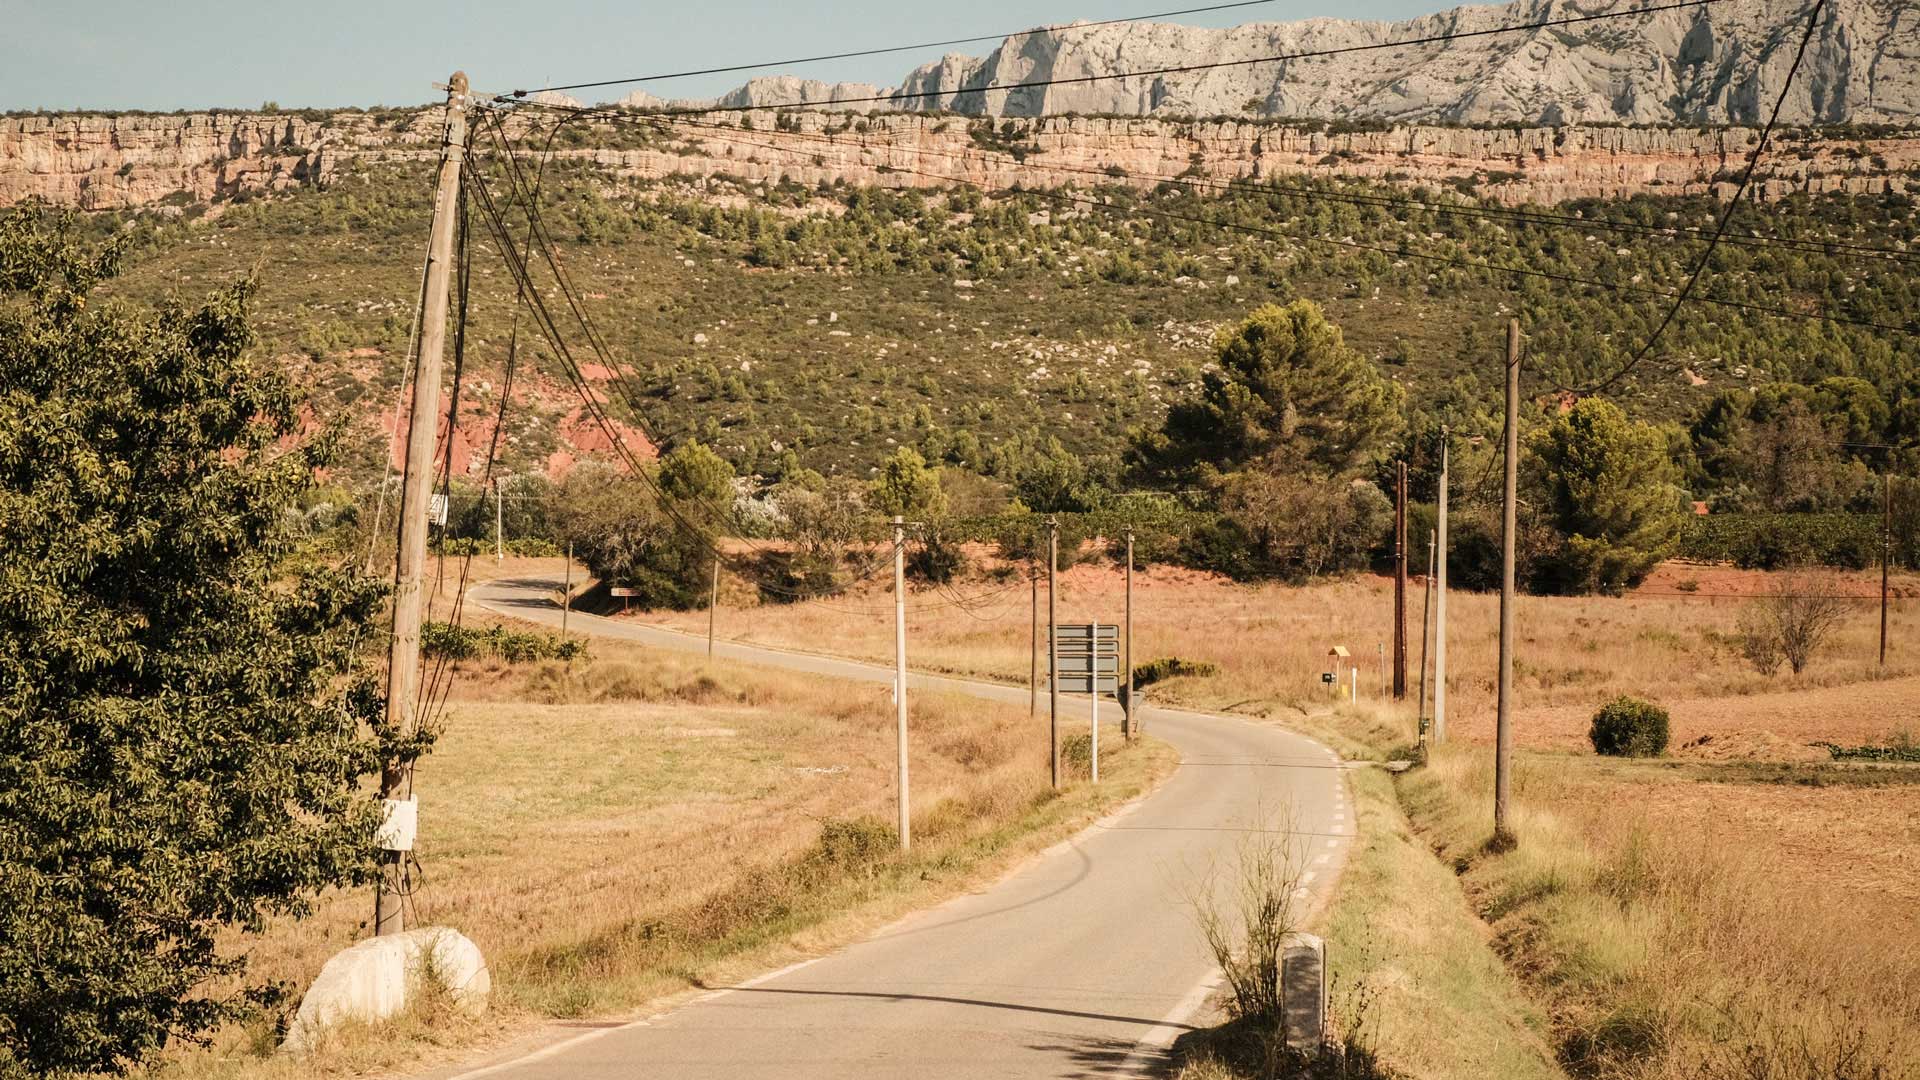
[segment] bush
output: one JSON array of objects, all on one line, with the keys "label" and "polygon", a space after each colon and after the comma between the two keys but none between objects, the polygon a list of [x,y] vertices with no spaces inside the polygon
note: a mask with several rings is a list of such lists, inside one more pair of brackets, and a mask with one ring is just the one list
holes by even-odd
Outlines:
[{"label": "bush", "polygon": [[1167,657],[1153,660],[1136,666],[1133,673],[1133,684],[1137,689],[1171,678],[1188,676],[1195,677],[1207,677],[1218,673],[1218,667],[1211,663],[1188,660],[1176,657]]},{"label": "bush", "polygon": [[1678,554],[1683,558],[1709,562],[1730,562],[1742,568],[1772,570],[1799,565],[1819,565],[1857,569],[1871,565],[1878,560],[1880,548],[1880,520],[1876,515],[1836,513],[1814,514],[1756,513],[1732,513],[1690,517],[1682,528]]},{"label": "bush", "polygon": [[513,663],[541,660],[572,660],[586,655],[585,641],[536,632],[514,632],[501,627],[477,629],[435,621],[424,624],[421,631],[421,646],[423,655],[454,660],[491,656]]},{"label": "bush", "polygon": [[1597,753],[1610,756],[1644,757],[1660,756],[1665,751],[1669,738],[1669,715],[1666,709],[1652,702],[1623,695],[1604,705],[1594,716],[1588,736]]}]

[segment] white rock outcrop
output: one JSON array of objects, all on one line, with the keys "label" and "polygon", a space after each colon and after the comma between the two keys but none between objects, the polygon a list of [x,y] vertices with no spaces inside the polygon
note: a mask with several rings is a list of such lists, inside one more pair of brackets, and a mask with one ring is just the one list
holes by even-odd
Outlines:
[{"label": "white rock outcrop", "polygon": [[459,932],[442,927],[428,927],[362,941],[331,957],[304,995],[282,1048],[297,1053],[313,1045],[328,1028],[344,1020],[378,1021],[398,1014],[423,991],[437,983],[457,1007],[476,1013],[484,1011],[491,988],[490,974],[478,946]]}]

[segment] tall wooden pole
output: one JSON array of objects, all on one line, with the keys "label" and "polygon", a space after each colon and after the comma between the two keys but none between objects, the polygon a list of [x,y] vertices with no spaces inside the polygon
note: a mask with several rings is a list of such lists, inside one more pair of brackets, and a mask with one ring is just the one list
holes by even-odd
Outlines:
[{"label": "tall wooden pole", "polygon": [[1890,578],[1890,559],[1892,542],[1891,495],[1891,469],[1883,477],[1883,539],[1879,655],[1879,665],[1884,666],[1886,662],[1888,643]]},{"label": "tall wooden pole", "polygon": [[910,849],[908,727],[904,562],[904,518],[894,516],[894,583],[896,624],[895,643],[897,739],[896,773],[897,777],[898,828],[901,851]]},{"label": "tall wooden pole", "polygon": [[1417,709],[1417,737],[1424,743],[1427,736],[1426,725],[1426,714],[1428,679],[1430,614],[1432,608],[1434,588],[1435,542],[1436,531],[1430,529],[1429,548],[1429,563],[1423,592],[1422,633],[1422,648],[1420,660],[1419,699]]},{"label": "tall wooden pole", "polygon": [[720,577],[720,559],[717,550],[712,561],[710,586],[709,623],[707,641],[707,656],[712,657],[714,653],[719,581]]},{"label": "tall wooden pole", "polygon": [[570,613],[571,593],[571,569],[573,562],[573,543],[571,538],[568,542],[565,562],[563,570],[563,611],[561,631],[563,639],[567,637],[567,626]]},{"label": "tall wooden pole", "polygon": [[496,500],[496,564],[502,563],[504,559],[503,520],[503,495],[499,478],[495,477],[494,482]]},{"label": "tall wooden pole", "polygon": [[1435,572],[1435,611],[1434,678],[1432,734],[1433,742],[1444,742],[1446,735],[1448,557],[1448,513],[1450,478],[1450,433],[1444,425],[1442,431],[1442,452],[1437,505]]},{"label": "tall wooden pole", "polygon": [[1407,689],[1406,597],[1408,560],[1407,543],[1407,472],[1405,460],[1397,463],[1395,511],[1395,562],[1393,652],[1393,696],[1395,700],[1403,700]]},{"label": "tall wooden pole", "polygon": [[[422,582],[429,528],[428,511],[446,335],[461,167],[466,145],[467,77],[456,71],[449,81],[441,161],[432,221],[424,294],[419,357],[413,390],[401,503],[385,721],[402,738],[416,731],[420,676],[420,637],[422,618]],[[408,892],[406,851],[384,851],[385,864],[377,886],[374,929],[379,936],[405,931],[404,896]],[[413,798],[412,766],[389,760],[382,771],[381,794],[389,804]]]},{"label": "tall wooden pole", "polygon": [[1504,451],[1505,455],[1502,542],[1502,587],[1499,614],[1499,647],[1495,779],[1495,844],[1508,847],[1515,841],[1509,826],[1509,802],[1511,782],[1512,726],[1511,722],[1515,599],[1515,562],[1517,519],[1517,467],[1520,342],[1519,322],[1515,319],[1509,321],[1507,336]]},{"label": "tall wooden pole", "polygon": [[1129,741],[1140,734],[1140,728],[1135,709],[1132,654],[1133,632],[1132,611],[1134,556],[1134,532],[1130,527],[1126,532],[1126,559],[1124,621],[1124,639],[1123,662],[1125,666],[1125,684],[1123,718],[1123,734]]},{"label": "tall wooden pole", "polygon": [[1048,663],[1050,706],[1049,723],[1051,784],[1056,790],[1061,786],[1061,764],[1059,730],[1059,698],[1057,622],[1057,583],[1058,523],[1056,518],[1047,519],[1049,563],[1048,568]]}]

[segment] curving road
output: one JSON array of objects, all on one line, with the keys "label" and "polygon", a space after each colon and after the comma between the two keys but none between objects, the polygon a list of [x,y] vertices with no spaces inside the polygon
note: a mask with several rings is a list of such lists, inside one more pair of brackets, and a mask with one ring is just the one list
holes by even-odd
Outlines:
[{"label": "curving road", "polygon": [[[1235,718],[1148,707],[1143,710],[1146,730],[1177,748],[1182,764],[1160,789],[986,888],[915,915],[839,952],[718,991],[656,1017],[595,1030],[522,1056],[461,1074],[462,1080],[606,1080],[643,1077],[712,1078],[990,1077],[994,1078],[1153,1075],[1167,1047],[1200,1009],[1218,971],[1203,947],[1185,898],[1211,860],[1230,866],[1238,841],[1253,829],[1290,827],[1310,905],[1326,901],[1354,830],[1343,773],[1334,753],[1302,736]],[[794,671],[798,676],[891,683],[889,667],[731,643],[718,644],[718,657]],[[486,583],[469,590],[471,600],[494,613],[558,627],[557,580],[527,578]],[[568,629],[663,648],[705,652],[704,638],[574,612]],[[1026,689],[938,676],[910,675],[910,688],[936,689],[1025,705]],[[1073,714],[1085,722],[1086,702],[1080,699]]]}]

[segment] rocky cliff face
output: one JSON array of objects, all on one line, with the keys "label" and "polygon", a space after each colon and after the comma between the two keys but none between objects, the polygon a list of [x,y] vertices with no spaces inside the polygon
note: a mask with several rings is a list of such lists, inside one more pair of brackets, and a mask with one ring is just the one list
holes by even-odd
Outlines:
[{"label": "rocky cliff face", "polygon": [[[1510,204],[1646,194],[1728,194],[1758,134],[1752,128],[1660,129],[1579,126],[1487,129],[1411,125],[1341,133],[1321,125],[1078,118],[989,121],[893,113],[857,122],[841,113],[791,113],[777,130],[739,128],[748,113],[717,114],[645,149],[602,149],[633,129],[598,128],[585,145],[559,152],[633,178],[724,174],[754,180],[933,188],[961,181],[994,187],[1126,182],[1147,187],[1180,175],[1227,180],[1337,175],[1432,186],[1458,185]],[[346,112],[319,120],[252,114],[0,118],[0,206],[32,196],[87,210],[181,204],[322,183],[345,163],[427,157],[437,152],[438,114],[426,111],[380,117]],[[1920,133],[1861,140],[1791,130],[1778,134],[1755,194],[1762,199],[1803,192],[1875,193],[1920,190]]]},{"label": "rocky cliff face", "polygon": [[[799,84],[799,80],[758,80],[712,103],[732,107],[793,102],[816,105],[887,93],[893,101],[855,106],[1002,116],[1093,115],[1250,116],[1487,124],[1521,123],[1752,124],[1763,121],[1783,87],[1802,32],[1809,0],[1729,0],[1704,6],[1518,33],[1458,36],[1615,10],[1666,5],[1633,0],[1577,6],[1564,0],[1517,0],[1511,4],[1464,7],[1398,23],[1319,18],[1214,29],[1147,23],[1063,27],[1011,36],[985,57],[950,56],[912,71],[897,90],[881,91],[861,84]],[[1920,119],[1920,6],[1909,0],[1829,0],[1804,64],[1786,99],[1782,117],[1792,123],[1912,123]],[[1267,59],[1336,49],[1366,50],[1298,60]],[[1454,40],[1396,49],[1390,43],[1443,36]],[[1200,62],[1230,63],[1198,71],[1166,71]],[[990,89],[1057,80],[1056,85]],[[1124,72],[1161,72],[1114,78]]]},{"label": "rocky cliff face", "polygon": [[[1012,37],[981,60],[951,58],[913,72],[901,87],[905,93],[933,95],[901,106],[1008,115],[1083,113],[1279,116],[1551,125],[1572,122],[1753,124],[1762,121],[1780,93],[1804,26],[1807,0],[1746,0],[1548,29],[1275,63],[1260,58],[1475,32],[1648,4],[1638,1],[1577,7],[1562,0],[1520,0],[1508,5],[1467,7],[1397,23],[1318,19],[1213,30],[1158,24],[1129,24],[1056,30]],[[1829,0],[1803,66],[1786,99],[1782,118],[1793,123],[1911,123],[1920,118],[1920,7],[1908,0]],[[1230,67],[1003,91],[973,88],[1181,66],[1199,59],[1243,62]]]},{"label": "rocky cliff face", "polygon": [[35,196],[57,205],[92,210],[207,201],[241,194],[285,190],[322,181],[342,154],[433,148],[439,132],[439,117],[421,113],[400,114],[392,127],[362,113],[339,113],[319,119],[271,114],[209,113],[182,115],[61,115],[0,118],[0,206]]}]

